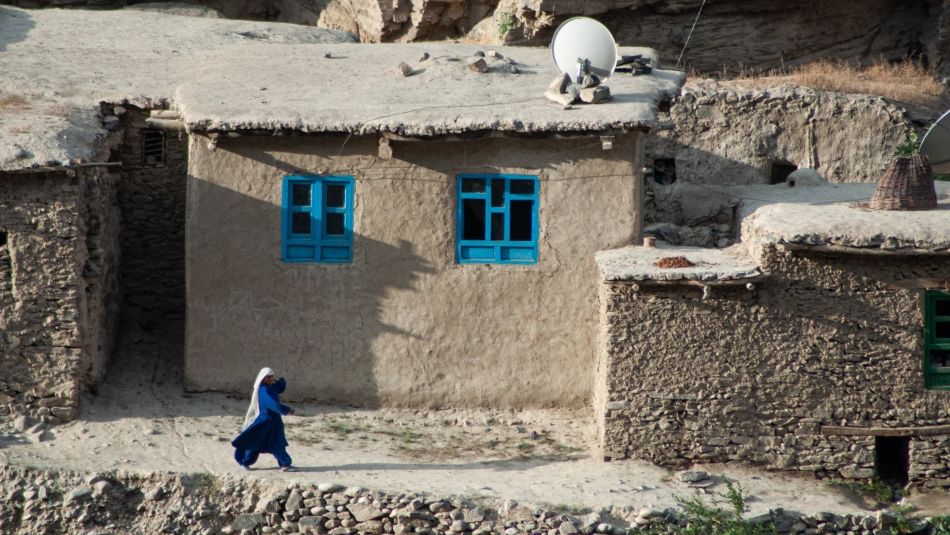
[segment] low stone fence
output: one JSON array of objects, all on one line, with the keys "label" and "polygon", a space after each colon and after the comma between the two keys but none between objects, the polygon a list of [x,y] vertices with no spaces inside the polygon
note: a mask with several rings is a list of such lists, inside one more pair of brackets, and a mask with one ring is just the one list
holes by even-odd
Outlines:
[{"label": "low stone fence", "polygon": [[[522,506],[511,500],[491,505],[458,498],[434,497],[419,493],[387,493],[333,484],[294,484],[200,474],[135,474],[122,472],[89,474],[0,465],[0,533],[11,534],[199,533],[204,534],[329,534],[333,535],[403,533],[438,534],[544,534],[551,535],[635,533],[654,527],[686,525],[686,517],[679,510],[663,509],[628,510],[626,514],[591,513],[580,516]],[[746,520],[781,534],[851,533],[865,535],[899,533],[927,533],[933,531],[926,519],[906,519],[895,513],[844,515],[825,513],[808,516],[777,510]]]}]

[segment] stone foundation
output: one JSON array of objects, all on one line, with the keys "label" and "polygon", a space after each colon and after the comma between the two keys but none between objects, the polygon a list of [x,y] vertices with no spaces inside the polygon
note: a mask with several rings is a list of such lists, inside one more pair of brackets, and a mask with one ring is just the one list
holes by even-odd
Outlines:
[{"label": "stone foundation", "polygon": [[[701,461],[718,462],[740,461],[779,470],[796,470],[832,478],[865,479],[875,476],[875,429],[909,428],[909,480],[924,486],[950,486],[950,443],[945,436],[927,434],[950,422],[950,392],[925,389],[922,366],[922,289],[936,281],[950,281],[950,264],[942,257],[886,255],[832,255],[804,252],[790,253],[773,246],[764,248],[758,263],[771,277],[752,291],[743,286],[709,287],[706,299],[702,288],[687,285],[607,284],[602,289],[606,339],[600,362],[606,382],[597,411],[603,411],[601,430],[605,457],[634,457],[673,467]],[[832,427],[867,429],[867,436],[846,436]]]}]

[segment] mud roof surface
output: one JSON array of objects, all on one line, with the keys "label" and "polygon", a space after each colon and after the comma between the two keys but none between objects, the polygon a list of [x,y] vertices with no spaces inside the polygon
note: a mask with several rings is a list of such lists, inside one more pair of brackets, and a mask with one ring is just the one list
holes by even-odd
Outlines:
[{"label": "mud roof surface", "polygon": [[[284,130],[362,134],[381,132],[423,136],[493,130],[520,132],[591,132],[647,128],[654,124],[658,102],[678,92],[684,78],[682,73],[658,70],[651,76],[617,75],[608,82],[615,99],[609,103],[565,109],[544,99],[543,92],[556,74],[547,48],[500,48],[494,49],[517,62],[518,74],[504,61],[487,57],[490,72],[476,73],[466,67],[466,60],[482,46],[433,43],[409,45],[359,45],[348,33],[294,25],[188,17],[139,11],[26,10],[0,6],[0,169],[11,170],[90,159],[96,152],[96,143],[105,133],[98,120],[98,104],[127,102],[144,108],[164,99],[179,110],[191,131]],[[416,73],[406,78],[394,72],[400,61],[411,65]],[[623,49],[622,54],[653,53],[646,49]],[[424,52],[432,58],[418,61]]]},{"label": "mud roof surface", "polygon": [[[603,280],[610,282],[631,281],[645,282],[650,281],[693,281],[702,282],[742,280],[755,278],[763,275],[758,265],[737,245],[726,249],[717,249],[670,245],[658,240],[655,247],[629,246],[617,249],[598,252],[595,257]],[[682,257],[694,265],[686,267],[663,268],[656,265],[662,259]]]}]

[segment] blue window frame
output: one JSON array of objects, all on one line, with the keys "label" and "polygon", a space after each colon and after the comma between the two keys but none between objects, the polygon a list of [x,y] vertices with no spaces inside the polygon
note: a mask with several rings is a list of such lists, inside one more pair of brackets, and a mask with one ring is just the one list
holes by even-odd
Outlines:
[{"label": "blue window frame", "polygon": [[282,207],[282,259],[286,262],[348,263],[352,261],[353,201],[354,178],[346,176],[285,176],[283,182]]},{"label": "blue window frame", "polygon": [[528,175],[464,174],[457,177],[457,209],[456,254],[458,263],[535,264],[538,259],[538,214],[539,182],[537,177]]}]

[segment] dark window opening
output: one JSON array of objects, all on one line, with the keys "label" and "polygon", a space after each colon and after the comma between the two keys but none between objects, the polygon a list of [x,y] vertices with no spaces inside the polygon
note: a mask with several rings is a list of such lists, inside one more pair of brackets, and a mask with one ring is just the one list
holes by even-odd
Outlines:
[{"label": "dark window opening", "polygon": [[534,181],[528,180],[510,180],[510,193],[515,194],[522,194],[529,195],[534,193]]},{"label": "dark window opening", "polygon": [[491,240],[496,241],[504,241],[504,213],[491,213]]},{"label": "dark window opening", "polygon": [[292,184],[292,206],[309,206],[311,203],[311,184]]},{"label": "dark window opening", "polygon": [[935,316],[941,316],[950,317],[950,299],[938,299],[935,303]]},{"label": "dark window opening", "polygon": [[659,102],[658,107],[658,111],[662,113],[669,113],[671,110],[671,106],[672,104],[670,99],[666,99]]},{"label": "dark window opening", "polygon": [[510,214],[509,231],[510,241],[532,241],[532,213],[533,201],[511,201],[510,206]]},{"label": "dark window opening", "polygon": [[165,164],[165,145],[166,137],[165,133],[159,130],[149,129],[142,130],[142,163],[148,165]]},{"label": "dark window opening", "polygon": [[950,321],[939,321],[935,323],[935,338],[941,340],[950,340]]},{"label": "dark window opening", "polygon": [[655,183],[662,185],[669,185],[675,183],[677,179],[676,170],[676,164],[675,159],[655,159],[653,169],[653,178]]},{"label": "dark window opening", "polygon": [[294,212],[292,217],[291,234],[311,234],[311,218],[309,212]]},{"label": "dark window opening", "polygon": [[481,193],[485,192],[486,185],[484,179],[462,179],[462,191],[466,193]]},{"label": "dark window opening", "polygon": [[504,205],[505,193],[505,181],[500,179],[494,179],[491,183],[491,205],[494,207],[499,207]]},{"label": "dark window opening", "polygon": [[7,242],[7,236],[6,232],[0,232],[0,246],[5,246]]},{"label": "dark window opening", "polygon": [[931,349],[929,354],[930,356],[930,367],[936,371],[942,371],[941,368],[950,369],[950,350]]},{"label": "dark window opening", "polygon": [[327,213],[325,216],[325,231],[327,235],[334,236],[339,236],[344,234],[344,214],[340,213]]},{"label": "dark window opening", "polygon": [[335,184],[328,184],[326,187],[326,199],[325,203],[326,207],[341,208],[345,207],[345,185]]},{"label": "dark window opening", "polygon": [[485,240],[485,201],[478,199],[465,199],[463,202],[463,239],[468,240]]},{"label": "dark window opening", "polygon": [[910,437],[882,437],[875,437],[875,470],[879,479],[890,485],[904,487],[909,481],[909,453]]},{"label": "dark window opening", "polygon": [[773,162],[771,165],[769,184],[781,184],[786,182],[789,176],[799,168],[796,165],[785,162]]}]

